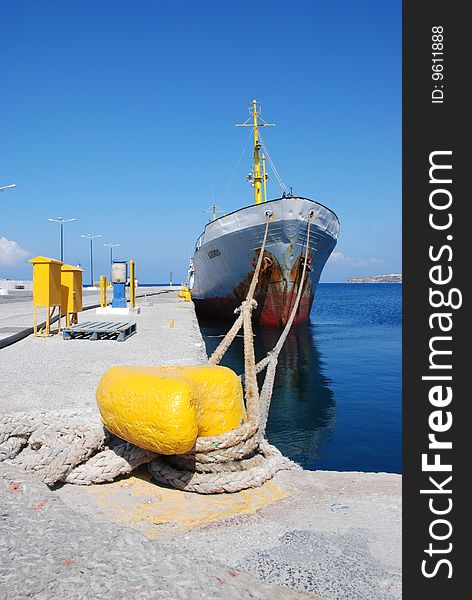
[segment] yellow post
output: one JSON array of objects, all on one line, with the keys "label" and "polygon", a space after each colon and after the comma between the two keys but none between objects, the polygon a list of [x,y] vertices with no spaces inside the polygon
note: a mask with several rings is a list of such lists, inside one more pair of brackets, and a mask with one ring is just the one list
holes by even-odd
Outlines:
[{"label": "yellow post", "polygon": [[134,260],[130,260],[130,264],[129,262],[130,268],[130,304],[131,308],[135,308],[136,304],[136,292],[135,269],[135,264]]},{"label": "yellow post", "polygon": [[108,305],[107,298],[107,280],[106,276],[102,275],[101,277],[100,275],[100,306],[104,308]]},{"label": "yellow post", "polygon": [[265,159],[265,155],[263,152],[262,157],[262,164],[263,174],[264,198],[264,202],[267,202],[267,181],[268,177],[266,171]]},{"label": "yellow post", "polygon": [[170,272],[170,287],[174,286],[173,285],[172,278],[172,272]]}]

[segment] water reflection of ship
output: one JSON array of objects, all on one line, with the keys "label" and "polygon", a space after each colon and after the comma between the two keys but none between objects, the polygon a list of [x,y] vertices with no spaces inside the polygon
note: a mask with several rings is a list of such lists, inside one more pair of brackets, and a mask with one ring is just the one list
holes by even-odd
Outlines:
[{"label": "water reflection of ship", "polygon": [[[336,410],[333,392],[330,388],[330,380],[324,374],[324,363],[315,339],[313,325],[306,324],[293,327],[279,356],[276,378],[267,428],[268,440],[275,445],[286,455],[308,468],[316,468],[316,460],[323,452],[336,421]],[[275,329],[259,328],[256,337],[256,352],[263,357],[276,343],[278,337]]]},{"label": "water reflection of ship", "polygon": [[[317,458],[323,454],[323,449],[329,441],[330,434],[335,424],[336,414],[334,395],[330,388],[330,380],[324,374],[324,363],[315,339],[313,325],[302,324],[292,328],[279,357],[276,378],[267,428],[267,435],[270,442],[274,444],[285,454],[305,467],[313,469],[317,467]],[[262,359],[274,346],[281,332],[271,328],[256,328],[254,341],[257,359]],[[231,346],[222,363],[241,374],[243,363],[243,348],[242,339],[238,338]],[[200,323],[209,354],[216,347],[225,331],[220,324]]]}]

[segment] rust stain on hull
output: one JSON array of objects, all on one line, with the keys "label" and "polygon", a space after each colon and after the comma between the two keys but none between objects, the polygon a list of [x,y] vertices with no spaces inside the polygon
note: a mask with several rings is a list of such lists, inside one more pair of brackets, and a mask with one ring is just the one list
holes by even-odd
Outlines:
[{"label": "rust stain on hull", "polygon": [[[284,271],[276,257],[268,251],[264,257],[258,282],[255,292],[255,298],[258,305],[254,313],[254,322],[262,326],[277,327],[283,327],[287,322],[295,302],[298,291],[302,273],[304,257],[300,256],[289,271]],[[195,301],[199,314],[209,319],[224,320],[230,320],[235,318],[234,311],[246,297],[253,275],[253,270],[226,296]],[[311,257],[308,258],[307,275],[304,283],[299,305],[294,320],[294,324],[308,320],[314,296],[314,291],[309,281],[309,276]],[[260,252],[256,250],[256,255],[252,261],[254,269]],[[294,250],[289,245],[286,251],[287,254]]]}]

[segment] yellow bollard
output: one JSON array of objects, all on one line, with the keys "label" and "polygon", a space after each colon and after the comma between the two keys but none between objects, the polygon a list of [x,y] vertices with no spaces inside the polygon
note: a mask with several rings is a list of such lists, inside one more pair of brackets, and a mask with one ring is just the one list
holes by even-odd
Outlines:
[{"label": "yellow bollard", "polygon": [[107,280],[106,276],[102,275],[101,277],[100,275],[100,306],[104,308],[108,305],[107,298]]},{"label": "yellow bollard", "polygon": [[199,365],[192,366],[136,367],[130,366],[112,367],[102,376],[97,389],[96,398],[102,420],[109,431],[123,439],[145,449],[162,454],[179,454],[187,452],[193,448],[197,437],[218,435],[238,427],[246,418],[241,382],[236,374],[227,367]]},{"label": "yellow bollard", "polygon": [[171,319],[169,323],[169,325],[171,329],[174,328],[174,319]]},{"label": "yellow bollard", "polygon": [[183,284],[181,285],[182,289],[178,294],[178,296],[182,298],[186,301],[191,301],[191,293],[187,286]]},{"label": "yellow bollard", "polygon": [[135,269],[135,264],[134,260],[130,260],[129,267],[130,265],[130,304],[131,308],[135,308],[136,304],[136,292]]}]

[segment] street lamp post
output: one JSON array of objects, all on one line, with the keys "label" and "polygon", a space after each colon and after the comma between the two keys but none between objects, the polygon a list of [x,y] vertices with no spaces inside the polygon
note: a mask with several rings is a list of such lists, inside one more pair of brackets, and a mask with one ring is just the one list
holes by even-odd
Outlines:
[{"label": "street lamp post", "polygon": [[[110,249],[110,270],[111,268],[112,270],[113,258],[113,248],[116,247],[120,246],[120,244],[118,243],[104,243],[103,246],[105,247],[109,247]],[[110,271],[110,276],[111,274],[111,270]]]},{"label": "street lamp post", "polygon": [[2,186],[0,188],[0,192],[2,192],[8,189],[16,188],[16,184],[8,184],[10,185]]},{"label": "street lamp post", "polygon": [[86,235],[81,235],[81,237],[89,240],[90,242],[90,259],[91,281],[91,287],[95,286],[94,285],[93,270],[93,240],[101,237],[101,234],[97,235],[88,234]]},{"label": "street lamp post", "polygon": [[60,217],[54,218],[48,218],[49,221],[54,222],[60,223],[60,259],[62,263],[64,260],[64,223],[68,222],[72,222],[76,220],[75,218],[67,219],[63,219],[65,218],[58,216]]}]

